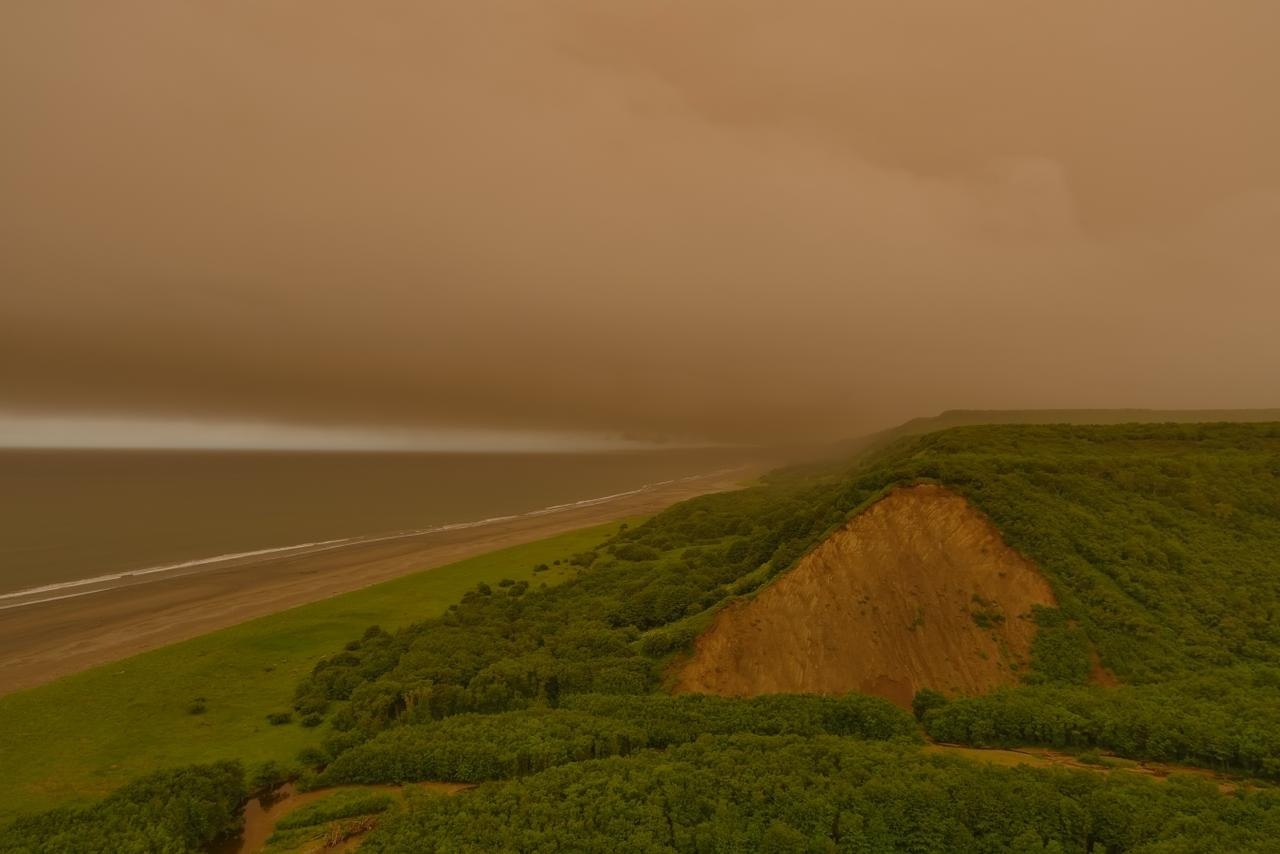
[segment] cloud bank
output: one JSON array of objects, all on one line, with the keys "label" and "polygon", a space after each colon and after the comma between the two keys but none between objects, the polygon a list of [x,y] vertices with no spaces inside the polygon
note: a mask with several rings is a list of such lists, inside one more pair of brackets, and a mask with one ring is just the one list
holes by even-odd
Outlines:
[{"label": "cloud bank", "polygon": [[0,110],[7,118],[0,170],[0,407],[41,413],[88,412],[190,419],[263,419],[401,429],[483,424],[497,429],[586,431],[730,441],[837,437],[946,408],[1277,406],[1280,335],[1280,111],[1274,106],[1280,7],[1269,0],[955,3],[945,0],[781,4],[750,0],[408,3],[60,1],[0,10]]}]

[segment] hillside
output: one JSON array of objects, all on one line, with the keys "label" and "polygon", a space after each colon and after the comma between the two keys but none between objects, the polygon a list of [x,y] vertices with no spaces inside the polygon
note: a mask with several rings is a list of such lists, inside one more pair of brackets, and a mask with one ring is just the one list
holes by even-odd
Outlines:
[{"label": "hillside", "polygon": [[1280,423],[1280,409],[1217,409],[1213,410],[1101,409],[961,410],[947,410],[936,416],[914,418],[889,431],[896,436],[920,435],[965,426],[1022,425],[1090,425],[1101,426],[1130,424]]},{"label": "hillside", "polygon": [[951,695],[984,693],[999,686],[1016,684],[1030,663],[1037,609],[1057,606],[1051,589],[1039,570],[1003,543],[996,529],[962,497],[934,484],[899,488],[860,513],[752,599],[730,604],[718,613],[711,627],[696,640],[691,657],[676,670],[677,690],[744,696],[783,692],[841,694],[852,691],[881,696],[908,710],[917,691],[926,687]]},{"label": "hillside", "polygon": [[[450,800],[427,798],[382,819],[366,850],[562,850],[1191,851],[1272,851],[1280,832],[1280,798],[1261,780],[1280,779],[1280,424],[965,427],[900,440],[854,463],[776,473],[750,489],[687,501],[589,551],[561,556],[576,574],[556,587],[512,581],[477,585],[443,615],[391,633],[373,626],[317,666],[295,691],[294,719],[319,728],[322,744],[298,757],[302,787],[438,780],[487,784]],[[939,742],[1039,746],[1195,765],[1256,778],[1227,796],[1210,782],[1177,776],[1158,784],[1129,774],[988,766],[920,750],[921,731]],[[885,694],[917,715],[866,694],[770,694],[774,690],[837,692],[847,689]],[[679,685],[754,698],[668,692]],[[1096,684],[1098,673],[1114,674],[1118,688]]]},{"label": "hillside", "polygon": [[1207,410],[1185,409],[1164,410],[1150,409],[1011,409],[1001,410],[958,409],[945,411],[933,416],[916,417],[887,429],[877,431],[836,445],[821,452],[819,456],[850,458],[868,451],[882,450],[897,440],[961,427],[980,426],[1046,426],[1063,425],[1096,426],[1169,424],[1266,423],[1280,423],[1280,409],[1227,409]]}]

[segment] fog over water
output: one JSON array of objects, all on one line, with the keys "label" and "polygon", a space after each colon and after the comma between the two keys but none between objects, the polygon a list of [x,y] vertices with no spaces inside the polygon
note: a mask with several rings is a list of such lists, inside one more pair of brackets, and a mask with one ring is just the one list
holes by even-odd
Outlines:
[{"label": "fog over water", "polygon": [[727,441],[834,439],[950,407],[1254,407],[1280,404],[1280,107],[1279,5],[1271,0],[986,0],[810,0],[799,5],[743,0],[410,3],[406,2],[52,0],[0,8],[0,409],[34,415],[251,420],[362,429],[458,428]]}]

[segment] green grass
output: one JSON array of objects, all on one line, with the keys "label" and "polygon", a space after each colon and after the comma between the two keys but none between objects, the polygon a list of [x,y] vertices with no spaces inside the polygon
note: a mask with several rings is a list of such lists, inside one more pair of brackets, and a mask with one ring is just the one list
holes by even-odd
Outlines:
[{"label": "green grass", "polygon": [[[478,582],[495,583],[504,578],[554,585],[571,575],[565,565],[534,575],[533,566],[592,548],[618,527],[615,522],[495,552],[296,608],[86,671],[0,700],[0,824],[17,815],[96,798],[139,776],[165,767],[237,758],[249,765],[267,760],[290,761],[302,747],[317,742],[319,734],[296,723],[272,727],[265,718],[268,713],[289,710],[294,687],[322,656],[331,654],[375,623],[388,630],[441,613]],[[204,697],[206,712],[192,715],[189,708],[196,697]]]}]

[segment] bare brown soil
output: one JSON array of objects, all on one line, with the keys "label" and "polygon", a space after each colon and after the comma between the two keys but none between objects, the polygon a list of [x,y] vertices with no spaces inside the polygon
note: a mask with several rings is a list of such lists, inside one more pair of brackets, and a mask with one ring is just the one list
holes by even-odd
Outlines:
[{"label": "bare brown soil", "polygon": [[1017,672],[1028,665],[1035,626],[1030,616],[1034,605],[1055,606],[1053,591],[1036,567],[1005,544],[991,522],[959,495],[936,485],[922,485],[896,490],[857,516],[753,598],[727,606],[698,640],[690,657],[676,666],[675,690],[741,696],[786,692],[835,694],[853,691],[882,696],[906,708],[917,690],[928,687],[948,695],[979,694],[1018,680]]},{"label": "bare brown soil", "polygon": [[1090,683],[1105,688],[1113,688],[1121,684],[1117,676],[1102,664],[1096,649],[1090,649],[1090,672],[1089,679]]}]

